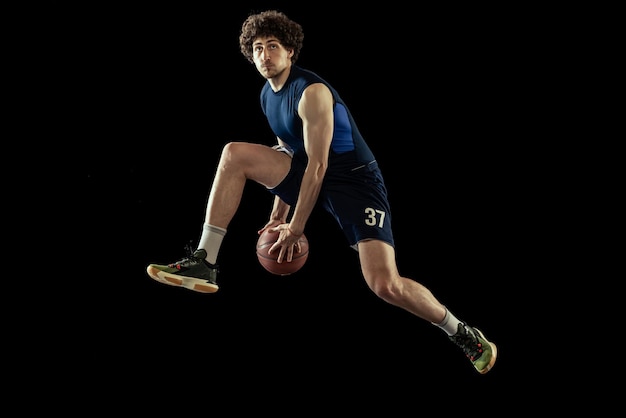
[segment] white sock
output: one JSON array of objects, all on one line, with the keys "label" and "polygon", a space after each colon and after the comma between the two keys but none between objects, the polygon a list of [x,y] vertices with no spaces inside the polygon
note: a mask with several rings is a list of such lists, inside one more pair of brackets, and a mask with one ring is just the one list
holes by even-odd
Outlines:
[{"label": "white sock", "polygon": [[210,225],[211,224],[204,223],[201,237],[198,245],[198,249],[204,249],[207,254],[206,261],[212,264],[216,264],[219,251],[223,239],[227,231],[226,229]]},{"label": "white sock", "polygon": [[446,332],[450,336],[456,334],[458,330],[458,324],[461,323],[446,307],[446,314],[444,318],[441,323],[432,323],[437,326]]}]

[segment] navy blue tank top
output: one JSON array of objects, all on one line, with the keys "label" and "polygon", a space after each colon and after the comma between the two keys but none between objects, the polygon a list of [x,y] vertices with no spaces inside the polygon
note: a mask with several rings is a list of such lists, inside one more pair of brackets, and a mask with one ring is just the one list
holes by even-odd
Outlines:
[{"label": "navy blue tank top", "polygon": [[313,72],[293,65],[289,76],[281,91],[275,92],[271,89],[269,82],[266,82],[261,91],[260,98],[262,111],[265,115],[274,134],[290,146],[296,155],[302,155],[304,148],[302,121],[298,114],[298,105],[305,88],[314,83],[323,83],[329,88],[334,99],[334,127],[330,154],[329,169],[333,169],[333,160],[338,160],[339,165],[348,164],[356,166],[369,163],[375,159],[371,150],[361,135],[349,110],[337,92],[330,84]]}]

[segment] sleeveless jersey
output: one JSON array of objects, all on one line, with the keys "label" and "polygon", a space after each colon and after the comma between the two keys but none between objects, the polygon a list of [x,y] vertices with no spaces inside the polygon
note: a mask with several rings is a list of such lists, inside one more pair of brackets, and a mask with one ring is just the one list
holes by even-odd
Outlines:
[{"label": "sleeveless jersey", "polygon": [[292,148],[294,154],[302,156],[304,152],[304,145],[302,121],[298,113],[298,106],[305,88],[314,83],[324,83],[330,90],[334,100],[334,126],[329,161],[329,170],[333,170],[333,160],[340,160],[345,164],[356,166],[369,163],[375,159],[373,153],[362,137],[349,110],[337,92],[329,83],[313,72],[292,64],[290,74],[283,88],[275,93],[271,88],[269,82],[266,82],[261,91],[260,98],[262,111],[266,117],[273,132],[277,136]]}]

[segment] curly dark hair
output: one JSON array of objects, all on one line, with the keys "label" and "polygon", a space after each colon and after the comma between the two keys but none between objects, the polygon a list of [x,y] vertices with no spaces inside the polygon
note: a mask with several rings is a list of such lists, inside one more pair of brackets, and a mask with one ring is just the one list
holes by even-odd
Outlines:
[{"label": "curly dark hair", "polygon": [[292,64],[296,62],[303,44],[304,35],[302,26],[288,18],[284,13],[276,10],[269,10],[248,16],[242,25],[241,32],[239,38],[240,50],[249,62],[253,63],[253,50],[252,45],[255,39],[259,37],[263,37],[272,36],[277,38],[281,45],[287,49],[293,49],[293,54],[291,58]]}]

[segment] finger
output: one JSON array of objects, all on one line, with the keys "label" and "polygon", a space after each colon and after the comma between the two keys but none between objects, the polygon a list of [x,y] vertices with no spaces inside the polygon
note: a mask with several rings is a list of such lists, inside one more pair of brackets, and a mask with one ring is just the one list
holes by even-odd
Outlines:
[{"label": "finger", "polygon": [[284,247],[281,246],[281,249],[278,256],[277,261],[278,263],[282,263],[285,255]]}]

